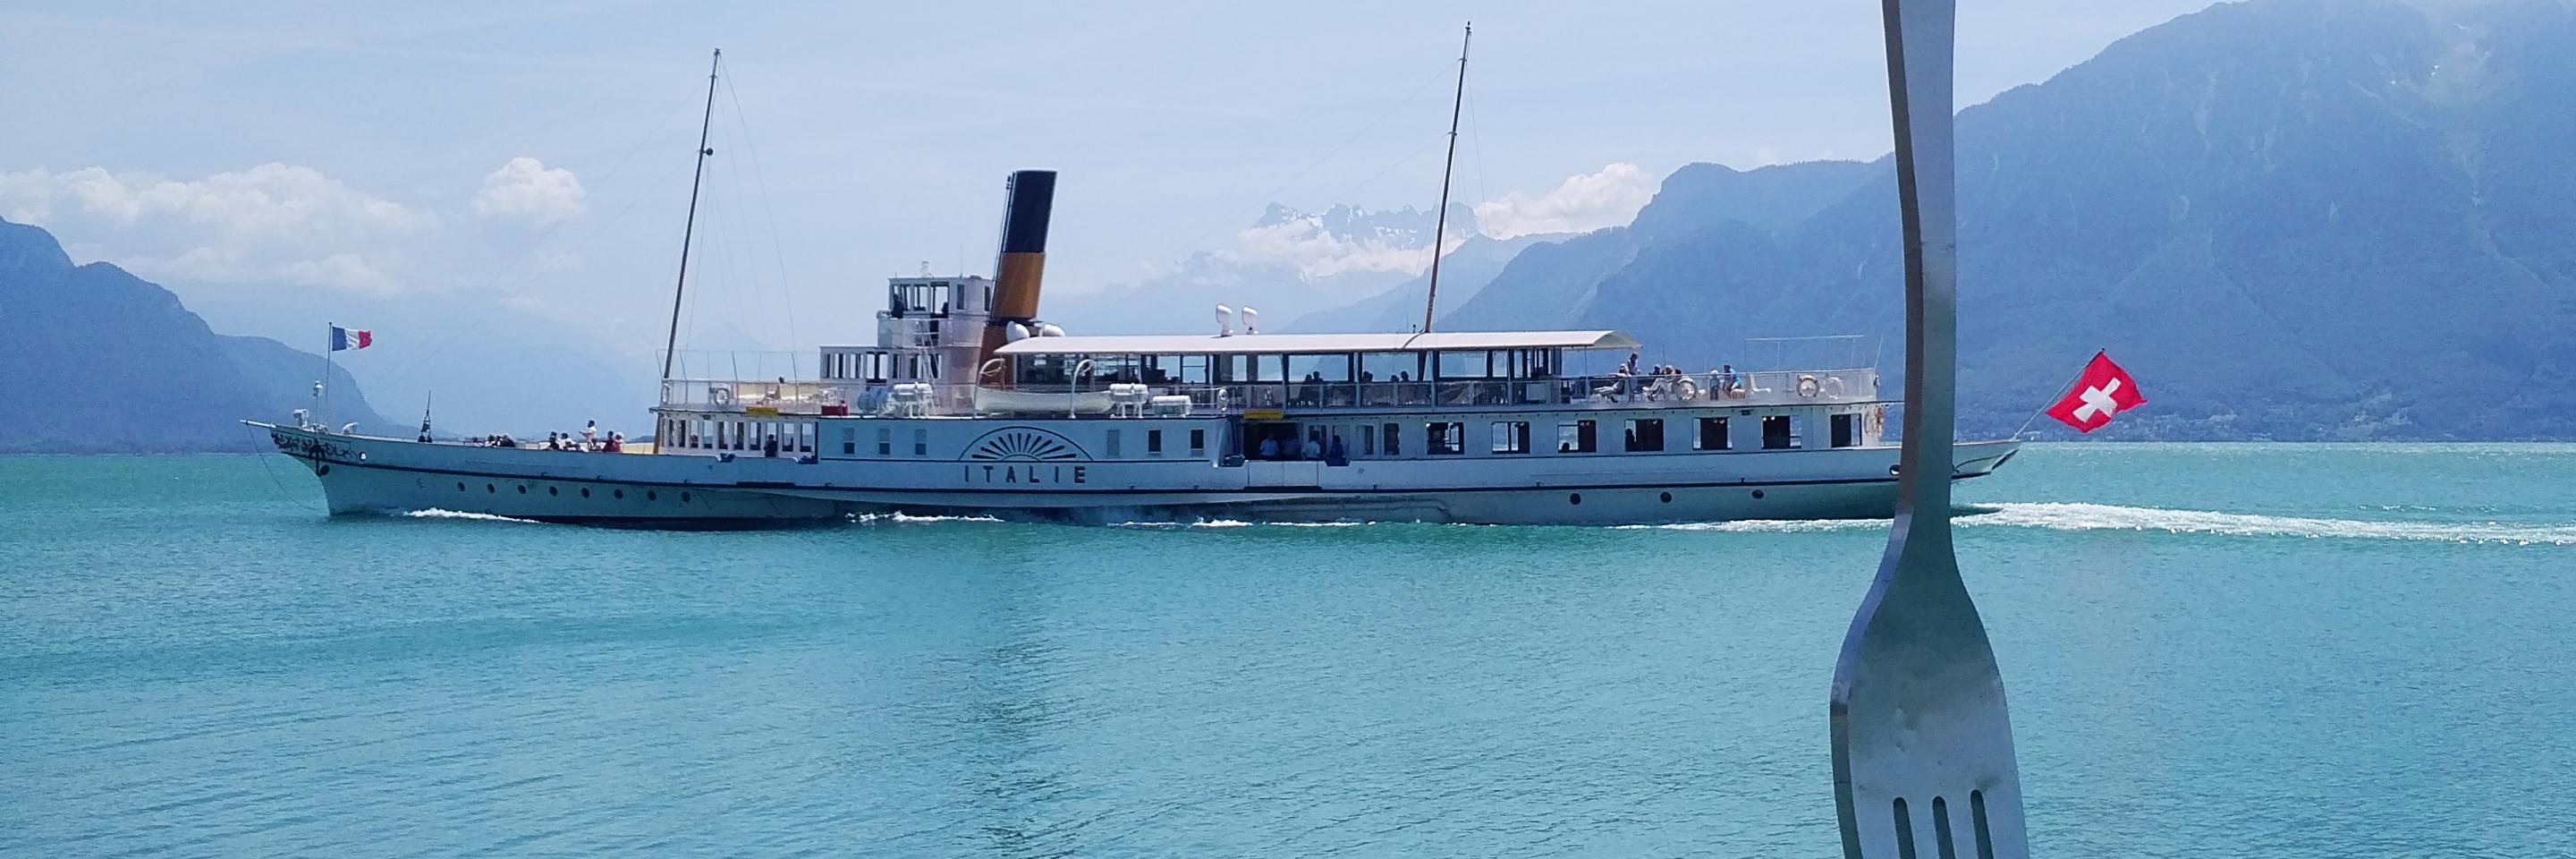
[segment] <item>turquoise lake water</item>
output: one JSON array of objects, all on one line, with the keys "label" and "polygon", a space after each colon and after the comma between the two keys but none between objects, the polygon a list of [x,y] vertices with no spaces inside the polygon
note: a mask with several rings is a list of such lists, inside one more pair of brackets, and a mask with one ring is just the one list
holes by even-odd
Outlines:
[{"label": "turquoise lake water", "polygon": [[[775,533],[632,532],[443,516],[327,520],[312,476],[275,457],[0,458],[0,856],[1658,856],[1836,856],[1824,703],[1835,653],[1884,543],[1883,523],[1766,523],[1614,529],[1396,525],[1087,527],[909,519]],[[1985,511],[1962,530],[1958,550],[2007,672],[2035,855],[2576,857],[2576,446],[2073,445],[2036,447],[1960,495]]]}]

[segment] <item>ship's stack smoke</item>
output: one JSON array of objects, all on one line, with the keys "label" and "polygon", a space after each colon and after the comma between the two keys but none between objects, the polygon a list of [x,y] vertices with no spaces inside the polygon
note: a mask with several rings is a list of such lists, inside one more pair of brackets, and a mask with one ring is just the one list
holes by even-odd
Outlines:
[{"label": "ship's stack smoke", "polygon": [[[1009,339],[1008,331],[1016,324],[1034,333],[1040,329],[1035,320],[1040,298],[1045,246],[1057,173],[1053,171],[1027,170],[1014,172],[1009,178],[1005,218],[990,316],[976,364],[980,364]],[[1007,384],[1010,374],[1007,362],[1001,372]]]}]

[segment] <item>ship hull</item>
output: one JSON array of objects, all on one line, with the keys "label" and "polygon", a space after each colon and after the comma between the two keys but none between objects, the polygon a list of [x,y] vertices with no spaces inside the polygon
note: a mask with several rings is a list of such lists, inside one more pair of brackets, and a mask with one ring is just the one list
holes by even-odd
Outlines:
[{"label": "ship hull", "polygon": [[[1211,521],[1308,522],[1385,521],[1533,525],[1888,518],[1895,502],[1894,447],[1755,452],[1667,458],[1654,463],[1611,463],[1582,472],[1513,472],[1509,484],[1461,467],[1443,472],[1420,463],[1255,462],[1229,466],[1180,460],[1120,471],[1121,463],[1092,463],[1077,469],[1051,464],[802,462],[785,458],[602,454],[422,443],[262,425],[278,448],[317,474],[332,515],[382,515],[438,510],[553,522],[664,528],[789,527],[884,515],[967,516],[1090,523]],[[2017,451],[2014,441],[1960,444],[1957,480],[1989,474]]]}]

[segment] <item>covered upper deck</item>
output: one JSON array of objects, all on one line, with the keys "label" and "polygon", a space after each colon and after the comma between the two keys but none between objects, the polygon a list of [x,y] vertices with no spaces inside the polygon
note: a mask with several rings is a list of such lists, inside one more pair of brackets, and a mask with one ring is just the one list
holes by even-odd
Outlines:
[{"label": "covered upper deck", "polygon": [[1580,331],[1460,332],[1410,333],[1322,334],[1158,335],[1031,337],[1005,344],[993,353],[1005,357],[1052,355],[1270,355],[1543,349],[1632,350],[1641,345],[1633,337],[1615,330]]}]

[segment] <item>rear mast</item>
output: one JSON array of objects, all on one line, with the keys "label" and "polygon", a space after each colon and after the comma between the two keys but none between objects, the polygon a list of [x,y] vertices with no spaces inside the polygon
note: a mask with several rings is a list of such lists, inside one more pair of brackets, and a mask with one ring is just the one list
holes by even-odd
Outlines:
[{"label": "rear mast", "polygon": [[1440,202],[1435,221],[1435,229],[1424,320],[1421,330],[1426,334],[1432,331],[1436,302],[1440,260],[1445,245],[1445,217],[1450,193],[1456,143],[1467,69],[1468,51],[1472,38],[1472,22],[1467,22],[1463,38],[1456,91],[1453,101],[1452,122],[1449,131]]},{"label": "rear mast", "polygon": [[713,153],[707,145],[711,125],[712,101],[716,90],[717,72],[721,56],[721,49],[715,49],[711,58],[708,91],[702,118],[701,136],[696,153],[696,164],[681,253],[668,334],[666,338],[665,358],[661,377],[666,381],[670,379],[676,352],[676,335],[682,307],[689,250],[693,238],[694,218],[703,176],[704,159]]}]

